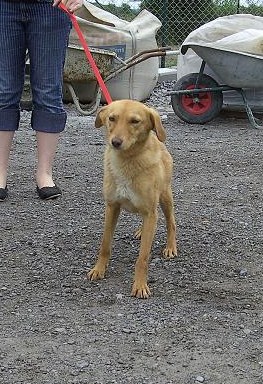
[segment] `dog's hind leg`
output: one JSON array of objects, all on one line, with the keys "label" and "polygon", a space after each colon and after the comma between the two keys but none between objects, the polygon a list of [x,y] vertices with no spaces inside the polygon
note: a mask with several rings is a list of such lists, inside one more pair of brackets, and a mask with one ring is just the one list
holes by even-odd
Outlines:
[{"label": "dog's hind leg", "polygon": [[113,236],[116,226],[120,211],[120,206],[117,204],[107,204],[105,214],[105,218],[104,231],[102,241],[100,248],[99,255],[97,261],[95,265],[88,274],[89,279],[92,280],[102,279],[104,277],[109,261],[111,255],[111,251]]},{"label": "dog's hind leg", "polygon": [[176,231],[176,226],[174,210],[173,201],[172,191],[170,187],[168,187],[166,191],[162,193],[162,194],[160,198],[160,204],[166,220],[167,234],[167,242],[166,247],[163,251],[163,256],[166,258],[172,258],[176,256],[177,256],[177,252]]},{"label": "dog's hind leg", "polygon": [[148,270],[148,266],[151,248],[156,229],[158,216],[157,210],[147,215],[143,218],[143,223],[141,233],[141,239],[140,250],[138,258],[135,265],[135,270],[134,281],[132,289],[131,295],[140,298],[148,298],[150,294],[150,290],[147,284]]}]

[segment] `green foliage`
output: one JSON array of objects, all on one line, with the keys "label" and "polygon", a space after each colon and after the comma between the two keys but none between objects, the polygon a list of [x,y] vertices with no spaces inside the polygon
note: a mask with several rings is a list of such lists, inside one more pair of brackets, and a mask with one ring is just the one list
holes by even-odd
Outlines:
[{"label": "green foliage", "polygon": [[234,14],[238,13],[238,2],[235,0],[214,0],[214,5],[215,15],[219,16],[226,15]]},{"label": "green foliage", "polygon": [[165,30],[160,37],[163,45],[168,45],[168,35],[170,43],[179,44],[186,38],[189,33],[211,19],[211,10],[214,15],[214,6],[212,0],[168,0],[160,2],[152,0],[143,0],[141,4],[141,8],[146,8],[158,17],[163,24]]},{"label": "green foliage", "polygon": [[239,13],[250,13],[256,15],[263,15],[263,6],[254,5],[260,1],[258,0],[247,0],[247,7],[239,6],[239,2],[236,0],[162,0],[161,2],[156,0],[143,0],[141,3],[141,9],[147,9],[159,18],[163,25],[157,37],[159,44],[166,45],[174,44],[179,45],[184,41],[188,34],[202,25],[221,16],[224,16]]},{"label": "green foliage", "polygon": [[246,7],[240,7],[240,9],[239,13],[247,13],[260,16],[263,16],[263,6],[259,6],[254,4],[251,4]]},{"label": "green foliage", "polygon": [[107,11],[115,15],[124,20],[131,21],[138,13],[138,9],[132,9],[129,4],[124,3],[120,6],[116,6],[114,3],[110,3],[107,5],[101,5],[98,0],[94,5],[99,6],[106,11]]}]

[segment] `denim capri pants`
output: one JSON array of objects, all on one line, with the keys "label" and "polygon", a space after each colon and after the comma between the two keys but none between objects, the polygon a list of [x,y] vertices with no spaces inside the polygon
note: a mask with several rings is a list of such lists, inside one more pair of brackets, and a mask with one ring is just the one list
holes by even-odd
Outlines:
[{"label": "denim capri pants", "polygon": [[63,107],[62,97],[63,69],[71,24],[69,17],[61,10],[52,6],[53,1],[43,0],[30,1],[0,0],[0,131],[14,131],[18,129],[20,117],[20,100],[23,92],[25,73],[25,59],[27,49],[30,60],[30,77],[33,108],[31,118],[31,125],[34,130],[43,132],[56,133],[63,131],[66,123],[66,113]]}]

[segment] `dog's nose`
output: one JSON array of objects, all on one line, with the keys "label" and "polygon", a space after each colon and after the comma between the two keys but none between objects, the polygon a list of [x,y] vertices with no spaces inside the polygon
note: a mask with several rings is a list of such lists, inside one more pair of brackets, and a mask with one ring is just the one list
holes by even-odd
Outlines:
[{"label": "dog's nose", "polygon": [[118,148],[120,148],[121,144],[122,146],[123,140],[117,137],[116,137],[112,139],[112,143],[113,147]]}]

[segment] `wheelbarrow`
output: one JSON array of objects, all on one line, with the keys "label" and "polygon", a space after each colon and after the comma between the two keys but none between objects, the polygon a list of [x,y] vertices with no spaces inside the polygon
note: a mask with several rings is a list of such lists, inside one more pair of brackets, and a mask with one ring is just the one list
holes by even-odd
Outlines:
[{"label": "wheelbarrow", "polygon": [[[97,110],[102,100],[102,94],[95,75],[88,62],[83,48],[72,44],[68,45],[64,68],[63,77],[63,91],[64,95],[68,92],[77,110],[84,115],[90,115]],[[171,51],[171,47],[155,47],[157,48],[142,51],[125,60],[120,59],[115,52],[97,48],[89,48],[103,79],[105,83],[126,70],[152,57],[163,57],[167,55],[173,55],[176,51]],[[32,106],[30,82],[29,78],[30,68],[29,60],[27,57],[26,74],[26,79],[21,104],[22,109],[31,110]],[[91,101],[85,104],[80,102],[80,87],[83,94],[83,88],[92,89]],[[95,83],[94,90],[90,85]]]},{"label": "wheelbarrow", "polygon": [[[246,88],[263,88],[263,56],[246,53],[220,49],[191,43],[182,47],[181,51],[184,55],[190,47],[202,60],[199,73],[191,73],[184,76],[176,82],[174,90],[170,93],[172,106],[175,113],[184,121],[194,124],[203,124],[210,121],[220,113],[223,103],[223,92],[231,91],[235,90],[241,94],[249,121],[254,128],[262,128],[263,126],[254,116],[246,97]],[[207,64],[222,82],[219,84],[210,76],[204,73],[205,65]]]},{"label": "wheelbarrow", "polygon": [[[89,115],[96,111],[100,104],[101,103],[102,95],[94,74],[86,58],[83,48],[70,44],[68,48],[65,62],[63,79],[64,87],[69,93],[78,111],[84,115]],[[166,52],[171,49],[168,47],[161,47],[142,51],[125,60],[120,59],[115,52],[107,50],[94,48],[90,48],[93,57],[99,69],[101,75],[105,83],[124,71],[152,57],[161,57],[166,55]],[[78,90],[80,85],[90,87],[89,83],[95,81],[95,87],[90,103],[83,104],[79,100]]]}]

